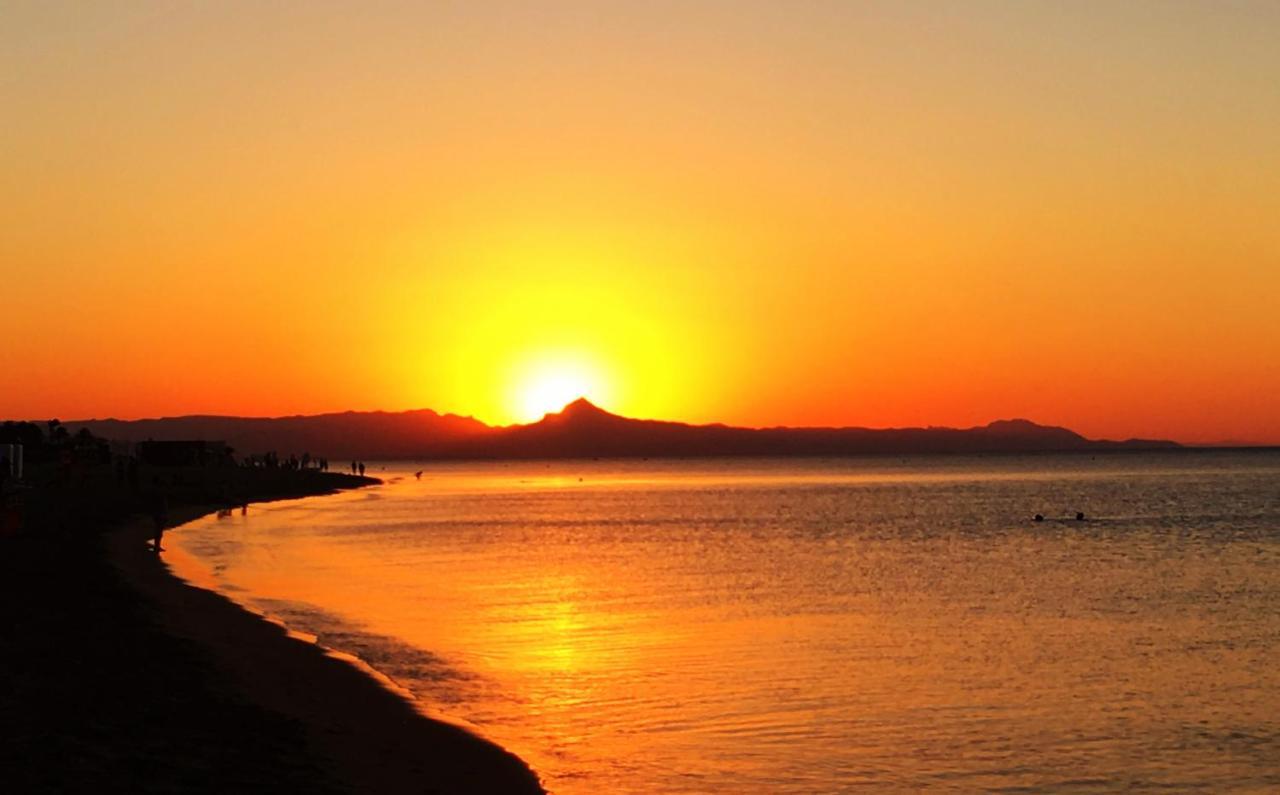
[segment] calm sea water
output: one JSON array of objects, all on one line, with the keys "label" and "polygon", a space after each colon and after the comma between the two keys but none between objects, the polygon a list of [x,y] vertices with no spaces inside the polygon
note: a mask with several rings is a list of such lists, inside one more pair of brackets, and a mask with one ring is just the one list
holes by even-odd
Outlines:
[{"label": "calm sea water", "polygon": [[1261,791],[1280,789],[1280,454],[1203,452],[1186,454],[771,461],[666,461],[374,466],[387,485],[334,496],[252,507],[246,517],[201,520],[173,534],[178,570],[208,578],[232,597],[362,659],[408,689],[429,711],[467,724],[527,759],[554,793],[653,792],[813,792],[906,790],[1087,791],[1125,788]]}]

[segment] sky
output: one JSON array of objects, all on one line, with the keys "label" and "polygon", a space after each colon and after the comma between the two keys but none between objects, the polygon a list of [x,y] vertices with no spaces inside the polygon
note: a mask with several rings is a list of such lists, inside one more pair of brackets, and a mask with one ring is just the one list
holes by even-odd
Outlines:
[{"label": "sky", "polygon": [[62,3],[0,2],[0,374],[0,416],[62,419],[207,413],[265,415],[427,407],[501,423],[530,420],[579,393],[628,416],[753,425],[969,426],[1011,416],[1067,426],[1093,437],[1280,443],[1280,4],[1272,2],[665,2]]}]

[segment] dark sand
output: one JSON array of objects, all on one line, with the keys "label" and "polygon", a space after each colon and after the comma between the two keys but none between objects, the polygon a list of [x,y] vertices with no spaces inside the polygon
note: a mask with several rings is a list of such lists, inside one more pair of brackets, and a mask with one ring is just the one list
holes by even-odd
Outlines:
[{"label": "dark sand", "polygon": [[[172,575],[149,549],[150,520],[139,518],[125,499],[92,501],[65,490],[47,503],[56,520],[0,540],[0,763],[6,791],[255,792],[519,793],[543,791],[523,761],[461,728],[428,719],[372,677],[210,591],[190,586]],[[292,497],[360,483],[330,475],[298,486],[258,488],[254,498]],[[189,520],[206,511],[190,502],[170,508],[171,524]]]}]

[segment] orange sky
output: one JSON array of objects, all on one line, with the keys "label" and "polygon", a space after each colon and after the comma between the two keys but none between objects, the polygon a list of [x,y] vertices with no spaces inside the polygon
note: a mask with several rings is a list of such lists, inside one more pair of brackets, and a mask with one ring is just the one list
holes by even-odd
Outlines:
[{"label": "orange sky", "polygon": [[604,407],[629,415],[742,424],[970,425],[1017,415],[1095,436],[1280,442],[1280,6],[1273,3],[1036,3],[656,2],[416,3],[18,4],[0,12],[0,263],[3,293],[0,416],[131,417],[187,413],[271,414],[425,406],[504,423],[529,418],[562,391],[581,384]]}]

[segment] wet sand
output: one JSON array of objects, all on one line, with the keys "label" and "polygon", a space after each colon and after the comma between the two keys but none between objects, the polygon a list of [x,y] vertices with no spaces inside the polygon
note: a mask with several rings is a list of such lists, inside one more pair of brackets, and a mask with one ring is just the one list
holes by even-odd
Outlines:
[{"label": "wet sand", "polygon": [[[116,505],[109,507],[86,500],[49,527],[3,539],[0,548],[0,761],[10,791],[252,792],[541,793],[536,777],[519,758],[461,728],[429,719],[369,675],[213,592],[194,587],[173,576],[150,549],[151,521]],[[170,508],[171,525],[208,513],[209,508],[189,504]],[[332,490],[310,487],[288,493],[254,495],[269,499]]]},{"label": "wet sand", "polygon": [[149,547],[150,522],[134,520],[112,535],[109,544],[110,557],[145,600],[160,625],[175,636],[196,642],[238,691],[254,703],[299,723],[308,742],[329,765],[337,780],[360,792],[404,793],[413,792],[541,792],[536,778],[522,761],[497,746],[458,727],[424,717],[406,701],[346,661],[331,656],[314,644],[288,635],[284,629],[244,609],[219,594],[189,585],[171,574]]}]

